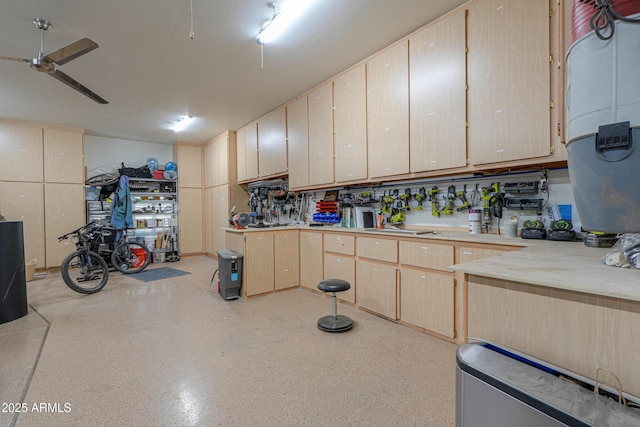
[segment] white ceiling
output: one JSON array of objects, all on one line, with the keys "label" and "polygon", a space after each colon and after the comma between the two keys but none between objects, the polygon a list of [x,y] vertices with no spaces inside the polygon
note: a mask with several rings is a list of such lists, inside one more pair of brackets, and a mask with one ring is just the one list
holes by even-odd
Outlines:
[{"label": "white ceiling", "polygon": [[[300,21],[278,40],[264,48],[264,68],[261,68],[261,52],[255,38],[260,28],[273,14],[268,0],[193,0],[195,39],[189,40],[190,22],[189,0],[1,0],[0,5],[0,56],[31,58],[37,55],[40,45],[40,32],[32,22],[34,18],[45,18],[54,25],[45,35],[45,52],[50,52],[84,37],[96,40],[99,48],[64,65],[60,69],[111,103],[100,105],[43,73],[32,71],[26,63],[0,61],[0,118],[32,121],[85,128],[86,134],[129,140],[171,144],[177,141],[203,143],[226,130],[236,130],[373,54],[461,4],[463,0],[318,0]],[[168,129],[170,124],[186,113],[197,117],[198,121],[184,133],[177,134]]]}]

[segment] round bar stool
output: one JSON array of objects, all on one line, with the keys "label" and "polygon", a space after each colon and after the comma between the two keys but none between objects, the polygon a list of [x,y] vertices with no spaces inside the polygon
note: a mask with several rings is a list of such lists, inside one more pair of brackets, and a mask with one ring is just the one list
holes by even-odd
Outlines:
[{"label": "round bar stool", "polygon": [[337,309],[336,292],[341,292],[350,289],[350,285],[347,281],[339,279],[327,279],[318,283],[318,289],[324,292],[332,292],[332,314],[320,318],[317,323],[318,328],[324,331],[331,332],[342,332],[351,329],[353,325],[353,320],[346,316],[337,314]]}]

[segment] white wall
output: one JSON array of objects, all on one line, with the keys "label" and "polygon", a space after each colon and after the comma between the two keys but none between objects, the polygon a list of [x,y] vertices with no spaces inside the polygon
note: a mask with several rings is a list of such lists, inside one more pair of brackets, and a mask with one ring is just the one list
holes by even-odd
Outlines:
[{"label": "white wall", "polygon": [[[439,208],[444,207],[444,198],[450,185],[454,185],[457,190],[463,190],[463,185],[467,184],[467,197],[471,203],[472,195],[478,183],[478,189],[487,186],[494,182],[499,182],[502,190],[505,183],[538,181],[544,176],[540,170],[528,173],[518,173],[487,177],[471,177],[467,176],[451,178],[446,177],[427,179],[422,182],[415,182],[404,184],[397,184],[389,183],[380,188],[366,188],[362,187],[343,190],[339,193],[351,193],[353,197],[364,191],[375,191],[375,199],[380,199],[384,192],[397,189],[401,195],[408,187],[414,195],[421,186],[428,190],[435,186],[440,189],[439,198]],[[551,221],[553,208],[558,205],[572,205],[572,221],[574,225],[574,230],[580,231],[580,222],[576,209],[567,168],[548,171],[547,175],[548,183],[548,191],[530,195],[524,194],[518,197],[527,199],[532,198],[543,198],[543,213],[538,216],[536,211],[524,210],[512,210],[504,209],[500,227],[504,227],[504,222],[514,217],[518,219],[520,229],[525,220],[532,219],[542,219],[548,228]],[[439,217],[434,217],[431,212],[431,202],[427,199],[423,204],[423,210],[416,210],[417,203],[414,199],[410,204],[411,210],[405,212],[405,225],[409,226],[431,227],[435,226],[450,227],[469,227],[469,214],[467,210],[459,211],[454,210],[453,215],[443,215]],[[310,193],[315,200],[322,200],[324,196],[324,191]],[[482,209],[482,202],[481,198],[476,197],[475,209]],[[311,204],[310,209],[311,213],[315,212],[315,205]],[[493,229],[497,227],[497,221],[494,217]],[[455,200],[455,206],[460,206],[460,200]]]},{"label": "white wall", "polygon": [[106,166],[112,167],[114,166],[118,167],[123,162],[128,166],[136,167],[145,165],[148,158],[153,157],[157,159],[160,165],[173,160],[173,147],[169,145],[102,137],[85,135],[84,140],[85,164],[90,177],[92,170]]}]

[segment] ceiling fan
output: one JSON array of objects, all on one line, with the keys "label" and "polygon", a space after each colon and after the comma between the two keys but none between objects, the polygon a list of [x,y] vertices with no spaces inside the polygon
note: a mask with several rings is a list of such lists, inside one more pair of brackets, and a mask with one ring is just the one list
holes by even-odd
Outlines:
[{"label": "ceiling fan", "polygon": [[27,59],[12,57],[0,56],[0,59],[28,63],[31,68],[40,72],[44,72],[100,104],[108,104],[108,101],[98,95],[66,74],[56,68],[54,64],[62,65],[97,48],[98,44],[92,40],[87,38],[83,38],[57,50],[48,54],[44,53],[44,32],[50,29],[52,25],[48,20],[37,18],[32,21],[41,30],[41,46],[37,57],[31,59]]}]

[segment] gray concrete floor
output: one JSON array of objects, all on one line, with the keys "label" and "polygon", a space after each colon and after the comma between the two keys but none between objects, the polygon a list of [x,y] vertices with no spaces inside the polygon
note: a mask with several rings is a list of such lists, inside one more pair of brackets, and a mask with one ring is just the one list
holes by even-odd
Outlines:
[{"label": "gray concrete floor", "polygon": [[189,275],[146,283],[114,271],[102,292],[84,296],[69,289],[56,272],[28,283],[29,315],[0,326],[0,426],[330,426],[453,426],[455,398],[455,345],[344,304],[339,304],[338,312],[354,319],[354,329],[338,335],[317,330],[316,319],[331,313],[329,298],[303,289],[294,289],[245,300],[224,301],[209,284],[217,262],[207,257],[188,257],[179,262],[155,265],[190,271]]}]

